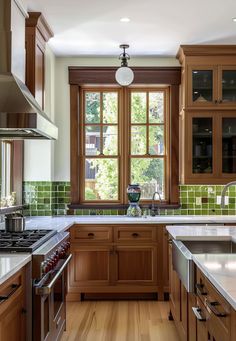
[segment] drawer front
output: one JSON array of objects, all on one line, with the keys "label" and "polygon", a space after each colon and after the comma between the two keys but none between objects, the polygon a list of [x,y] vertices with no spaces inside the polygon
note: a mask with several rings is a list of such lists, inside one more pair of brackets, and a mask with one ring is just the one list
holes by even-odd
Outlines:
[{"label": "drawer front", "polygon": [[95,226],[97,225],[89,226],[84,226],[76,225],[71,228],[70,232],[71,238],[71,242],[78,243],[86,243],[105,242],[112,242],[112,227],[106,226]]},{"label": "drawer front", "polygon": [[133,227],[125,226],[123,227],[114,227],[114,236],[115,242],[119,242],[123,243],[126,242],[130,243],[135,242],[133,243],[142,242],[144,243],[149,242],[155,242],[156,240],[156,227],[152,227],[146,226],[142,227],[138,226]]},{"label": "drawer front", "polygon": [[208,293],[208,289],[207,289],[205,281],[205,277],[203,273],[197,268],[196,282],[195,286],[195,290],[198,298],[202,300],[204,302],[206,297]]},{"label": "drawer front", "polygon": [[206,278],[205,283],[208,293],[205,299],[205,305],[207,309],[211,316],[211,322],[210,327],[212,335],[214,336],[216,340],[230,340],[231,316],[231,308],[229,304],[223,297],[212,285]]}]

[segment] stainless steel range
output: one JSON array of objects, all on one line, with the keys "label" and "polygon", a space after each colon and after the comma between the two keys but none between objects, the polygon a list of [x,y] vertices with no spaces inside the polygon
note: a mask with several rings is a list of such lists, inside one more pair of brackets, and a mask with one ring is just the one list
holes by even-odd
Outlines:
[{"label": "stainless steel range", "polygon": [[43,244],[54,235],[57,233],[55,230],[26,230],[22,232],[10,232],[0,231],[0,251],[9,252],[30,252],[30,253],[34,252],[37,248]]},{"label": "stainless steel range", "polygon": [[28,296],[28,310],[33,312],[27,315],[29,318],[27,330],[27,340],[42,341],[54,341],[59,340],[65,328],[66,318],[65,298],[67,290],[66,286],[67,280],[67,266],[72,256],[70,253],[69,232],[64,232],[58,233],[54,230],[26,230],[22,232],[10,232],[0,231],[0,252],[27,252],[32,253],[32,263],[31,280],[29,286],[28,290],[32,290],[32,299]]}]

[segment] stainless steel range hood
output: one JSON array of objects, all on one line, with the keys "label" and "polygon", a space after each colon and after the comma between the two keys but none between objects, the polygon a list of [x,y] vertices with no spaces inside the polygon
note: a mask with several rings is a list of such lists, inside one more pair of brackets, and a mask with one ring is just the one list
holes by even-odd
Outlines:
[{"label": "stainless steel range hood", "polygon": [[[14,65],[24,65],[24,56],[25,58],[24,44],[19,54],[19,45],[18,41],[22,39],[24,43],[24,37],[19,37],[20,31],[25,35],[25,23],[25,18],[22,14],[23,10],[18,0],[0,0],[0,85],[0,139],[57,139],[58,133],[58,129],[51,121],[48,117],[42,110],[33,96],[22,80],[19,79],[14,72]],[[14,60],[14,57],[20,60]]]}]

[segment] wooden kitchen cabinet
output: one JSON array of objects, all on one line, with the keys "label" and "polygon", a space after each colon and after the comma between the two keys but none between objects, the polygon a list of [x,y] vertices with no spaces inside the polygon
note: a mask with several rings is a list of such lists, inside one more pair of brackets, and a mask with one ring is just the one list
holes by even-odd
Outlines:
[{"label": "wooden kitchen cabinet", "polygon": [[204,110],[212,109],[216,110],[227,109],[235,109],[236,105],[236,64],[235,60],[236,54],[236,46],[198,45],[182,45],[179,50],[177,56],[182,66],[181,99],[181,110],[201,109]]},{"label": "wooden kitchen cabinet", "polygon": [[24,268],[14,275],[8,280],[0,286],[0,296],[8,296],[8,298],[1,300],[0,309],[0,341],[13,340],[26,341],[26,315],[25,290],[25,273]]},{"label": "wooden kitchen cabinet", "polygon": [[45,105],[45,95],[44,97],[45,89],[45,54],[46,44],[53,34],[48,24],[43,16],[40,12],[28,12],[29,16],[26,20],[26,39],[25,37],[26,45],[26,84],[29,89],[43,110]]},{"label": "wooden kitchen cabinet", "polygon": [[236,173],[236,121],[235,112],[229,111],[220,112],[210,111],[205,112],[197,111],[190,111],[184,114],[185,118],[183,122],[184,126],[183,130],[186,132],[184,139],[184,149],[182,159],[182,167],[183,171],[182,176],[182,183],[195,184],[223,184],[235,179]]},{"label": "wooden kitchen cabinet", "polygon": [[180,180],[182,184],[223,184],[235,180],[236,170],[236,120],[235,116],[236,104],[236,46],[193,46],[181,46],[177,56],[182,66],[180,118],[180,146],[181,150],[180,157]]},{"label": "wooden kitchen cabinet", "polygon": [[173,267],[172,262],[172,246],[170,242],[169,247],[169,268],[170,274],[169,272],[170,286],[170,296],[169,294],[170,302],[170,311],[173,318],[180,337],[181,341],[188,341],[188,296],[187,292]]},{"label": "wooden kitchen cabinet", "polygon": [[155,225],[117,225],[113,226],[109,225],[82,225],[76,224],[70,229],[71,249],[73,256],[72,260],[69,266],[68,295],[68,300],[79,300],[82,293],[100,293],[119,294],[129,293],[158,294],[158,299],[164,299],[164,289],[168,290],[168,280],[167,267],[163,275],[164,263],[166,266],[167,246],[163,247],[163,241],[167,242],[167,236],[163,236],[165,229],[164,225],[159,226]]}]

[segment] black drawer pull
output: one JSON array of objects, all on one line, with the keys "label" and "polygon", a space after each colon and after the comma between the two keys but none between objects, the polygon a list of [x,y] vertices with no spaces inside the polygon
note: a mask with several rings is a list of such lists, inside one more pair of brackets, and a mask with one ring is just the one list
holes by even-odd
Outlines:
[{"label": "black drawer pull", "polygon": [[210,302],[207,300],[205,302],[206,304],[209,308],[214,314],[215,315],[218,317],[226,317],[227,315],[227,313],[225,312],[220,312],[217,308],[218,305],[219,307],[220,303],[216,301]]},{"label": "black drawer pull", "polygon": [[95,234],[94,236],[94,233],[88,233],[88,237],[93,238],[94,238]]},{"label": "black drawer pull", "polygon": [[0,303],[2,303],[8,299],[11,297],[9,296],[12,296],[16,290],[20,287],[20,284],[12,284],[10,288],[11,288],[11,290],[8,295],[0,295]]},{"label": "black drawer pull", "polygon": [[136,238],[140,235],[137,233],[132,233],[132,235],[135,239]]},{"label": "black drawer pull", "polygon": [[206,318],[201,315],[201,310],[202,312],[201,308],[197,307],[192,307],[193,312],[196,317],[198,321],[202,322],[206,321]]},{"label": "black drawer pull", "polygon": [[195,285],[196,289],[198,295],[207,295],[207,293],[208,292],[204,291],[203,287],[204,289],[204,285],[199,283],[198,283]]}]

